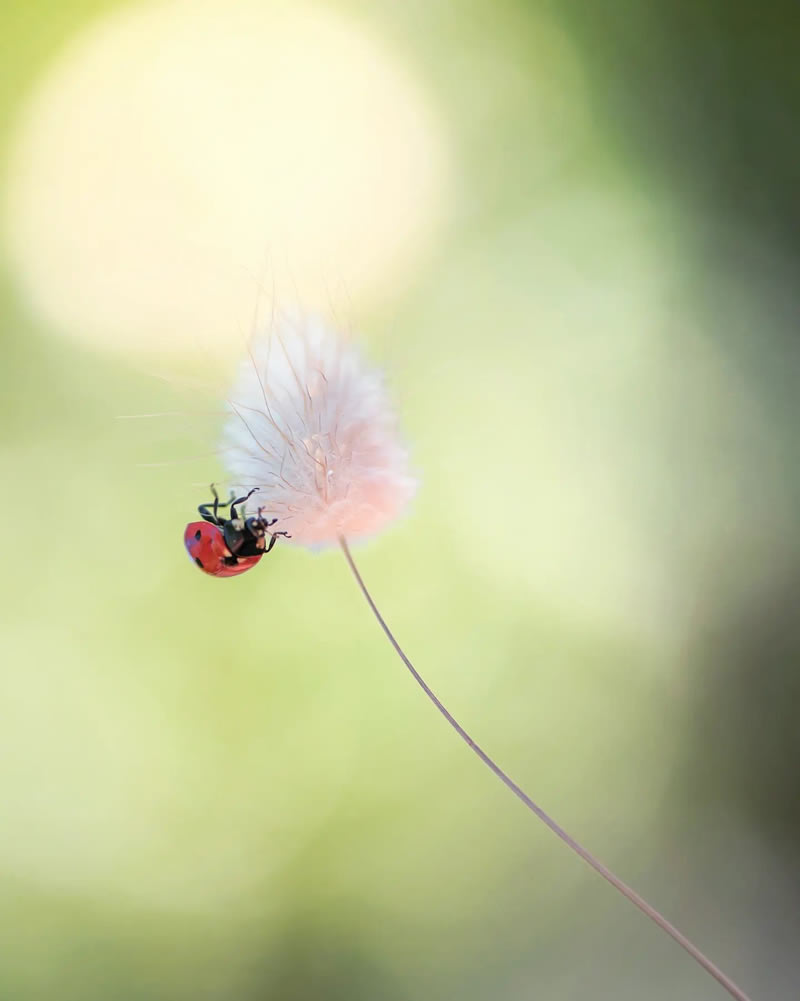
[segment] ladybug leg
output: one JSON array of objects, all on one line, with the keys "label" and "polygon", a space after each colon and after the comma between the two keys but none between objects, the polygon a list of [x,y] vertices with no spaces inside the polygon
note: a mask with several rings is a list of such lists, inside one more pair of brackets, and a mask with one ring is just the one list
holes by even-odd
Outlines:
[{"label": "ladybug leg", "polygon": [[[198,507],[198,511],[204,520],[214,525],[220,525],[222,522],[215,513],[209,513],[209,504],[203,504]],[[215,512],[217,506],[215,502]]]},{"label": "ladybug leg", "polygon": [[265,554],[270,552],[274,546],[279,536],[287,538],[291,538],[288,532],[282,531],[278,531],[280,532],[270,533],[270,542],[268,546],[265,551]]},{"label": "ladybug leg", "polygon": [[263,507],[259,507],[257,511],[256,520],[262,524],[264,528],[268,528],[273,525],[278,521],[277,517],[272,519],[266,519],[262,518],[262,512],[266,509]]},{"label": "ladybug leg", "polygon": [[219,498],[215,485],[211,484],[210,489],[214,499],[213,504],[213,512],[209,512],[210,503],[205,503],[199,506],[198,510],[203,519],[215,525],[223,525],[225,520],[220,518],[218,512],[220,506],[225,507],[229,505],[233,499],[233,492],[229,501],[221,504]]},{"label": "ladybug leg", "polygon": [[239,517],[236,511],[236,506],[246,502],[252,494],[256,492],[261,488],[255,487],[249,491],[246,495],[235,499],[233,494],[231,495],[231,499],[228,503],[230,504],[231,517],[234,521]]}]

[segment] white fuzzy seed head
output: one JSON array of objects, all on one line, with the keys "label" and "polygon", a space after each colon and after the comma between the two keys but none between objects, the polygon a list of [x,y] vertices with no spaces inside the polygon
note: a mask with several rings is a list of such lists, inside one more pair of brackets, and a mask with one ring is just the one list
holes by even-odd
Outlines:
[{"label": "white fuzzy seed head", "polygon": [[316,547],[337,543],[340,537],[352,539],[377,533],[402,512],[417,486],[408,469],[408,454],[398,434],[397,423],[379,371],[368,365],[357,348],[314,318],[279,322],[273,334],[253,340],[249,356],[241,365],[229,399],[231,413],[224,430],[223,457],[233,483],[243,493],[258,487],[245,506],[248,516],[263,508],[265,517],[280,519],[274,530],[289,531],[292,543]]}]

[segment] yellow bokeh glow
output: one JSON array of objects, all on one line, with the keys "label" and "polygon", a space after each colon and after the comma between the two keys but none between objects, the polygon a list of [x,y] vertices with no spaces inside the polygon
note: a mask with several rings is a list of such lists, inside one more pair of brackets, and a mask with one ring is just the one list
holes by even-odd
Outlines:
[{"label": "yellow bokeh glow", "polygon": [[324,8],[235,0],[179,1],[128,7],[94,24],[68,47],[25,106],[11,160],[6,239],[11,259],[32,302],[54,328],[106,346],[178,354],[189,350],[232,357],[241,350],[241,329],[258,296],[258,282],[281,298],[300,296],[305,306],[329,304],[332,289],[341,288],[360,307],[403,286],[426,256],[443,216],[447,166],[445,140],[427,97],[396,56],[342,16]]}]

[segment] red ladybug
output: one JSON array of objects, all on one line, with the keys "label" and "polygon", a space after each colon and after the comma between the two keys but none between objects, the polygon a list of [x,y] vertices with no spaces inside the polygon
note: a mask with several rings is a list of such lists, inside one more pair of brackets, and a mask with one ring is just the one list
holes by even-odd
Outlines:
[{"label": "red ladybug", "polygon": [[[258,488],[254,488],[247,495],[237,498],[232,494],[229,501],[221,504],[213,484],[211,488],[214,499],[212,511],[208,503],[199,505],[198,510],[204,520],[187,524],[184,535],[184,544],[190,556],[199,568],[209,575],[220,577],[228,577],[240,574],[256,565],[264,554],[270,552],[279,536],[290,537],[286,531],[270,532],[270,528],[278,519],[265,520],[261,515],[263,509],[259,508],[256,517],[244,519],[236,512],[236,506],[245,502]],[[230,506],[230,518],[221,517],[218,512],[220,507]],[[267,545],[267,534],[271,538]]]}]

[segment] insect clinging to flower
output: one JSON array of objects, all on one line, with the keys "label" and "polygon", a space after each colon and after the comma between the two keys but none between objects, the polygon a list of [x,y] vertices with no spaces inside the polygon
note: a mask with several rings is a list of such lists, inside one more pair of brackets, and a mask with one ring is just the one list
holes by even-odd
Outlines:
[{"label": "insect clinging to flower", "polygon": [[[294,322],[284,321],[273,336],[256,337],[232,387],[228,405],[230,414],[224,430],[223,451],[234,493],[222,504],[212,485],[213,501],[199,506],[203,521],[188,524],[183,538],[190,556],[203,571],[217,577],[235,576],[254,566],[274,545],[278,536],[315,548],[376,533],[402,511],[417,484],[408,471],[408,455],[397,431],[395,414],[387,399],[380,372],[365,361],[359,350],[318,321],[308,318]],[[229,518],[219,513],[224,507],[230,507]],[[281,532],[272,528],[279,520]]]},{"label": "insect clinging to flower", "polygon": [[[254,517],[244,518],[236,510],[259,488],[255,488],[246,495],[237,498],[234,492],[227,502],[221,503],[215,488],[212,484],[213,506],[208,502],[200,505],[198,511],[204,520],[187,524],[184,535],[184,543],[190,556],[201,570],[210,575],[218,577],[228,577],[240,574],[256,565],[264,555],[270,552],[279,537],[290,537],[286,531],[270,531],[277,522],[277,518],[267,519],[263,517],[264,507],[259,507]],[[220,516],[220,508],[230,508],[230,517]]]}]

